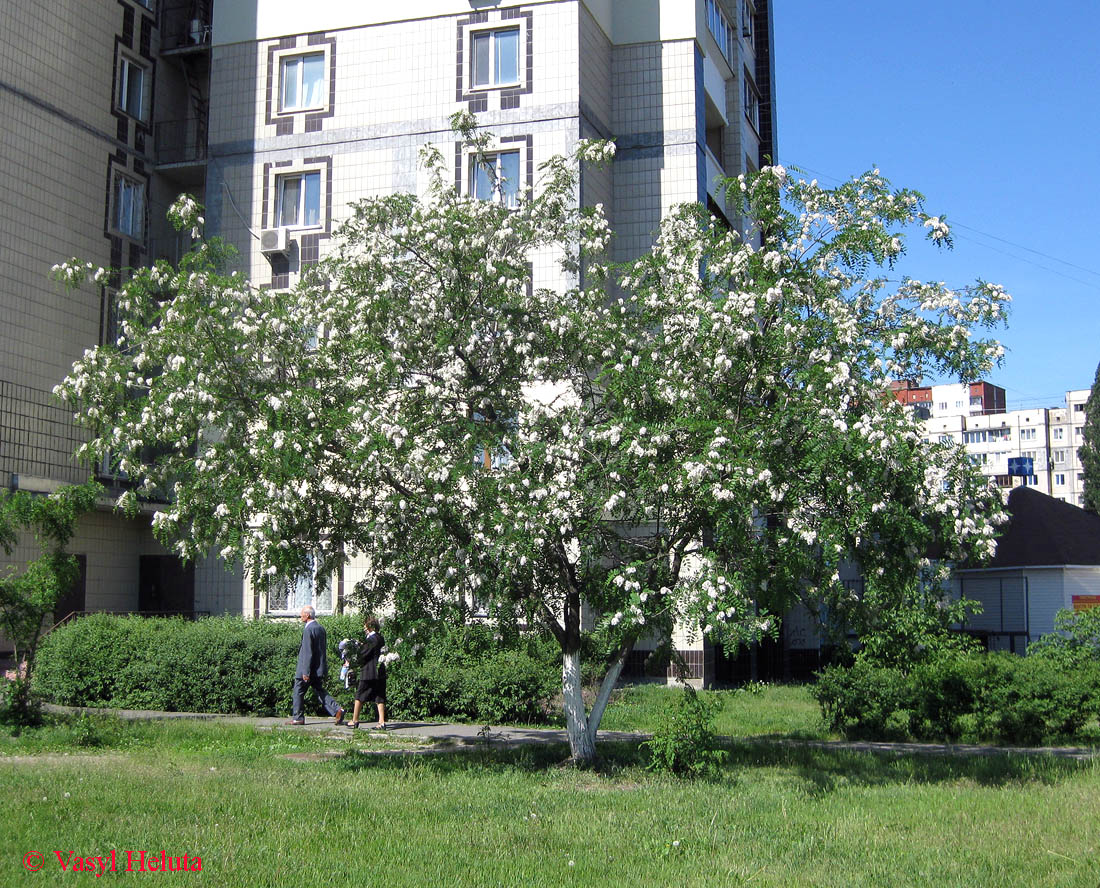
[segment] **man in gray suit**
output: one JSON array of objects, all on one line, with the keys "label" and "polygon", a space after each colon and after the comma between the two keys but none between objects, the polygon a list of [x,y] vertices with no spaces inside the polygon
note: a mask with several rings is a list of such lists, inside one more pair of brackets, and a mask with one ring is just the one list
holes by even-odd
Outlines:
[{"label": "man in gray suit", "polygon": [[302,640],[297,663],[294,685],[292,719],[286,724],[305,725],[304,710],[304,700],[306,689],[311,687],[328,713],[334,716],[335,725],[343,722],[344,710],[336,700],[324,690],[324,684],[327,674],[327,638],[325,630],[315,619],[315,611],[312,606],[302,607],[300,618],[304,624]]}]

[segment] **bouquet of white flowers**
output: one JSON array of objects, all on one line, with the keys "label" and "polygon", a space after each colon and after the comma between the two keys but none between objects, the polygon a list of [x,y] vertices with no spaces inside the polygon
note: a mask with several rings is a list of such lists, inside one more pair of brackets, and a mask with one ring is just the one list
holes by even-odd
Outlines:
[{"label": "bouquet of white flowers", "polygon": [[345,638],[338,644],[338,649],[343,661],[340,673],[340,678],[346,688],[350,688],[352,682],[355,678],[356,668],[352,665],[358,662],[359,651],[361,642],[356,639]]}]

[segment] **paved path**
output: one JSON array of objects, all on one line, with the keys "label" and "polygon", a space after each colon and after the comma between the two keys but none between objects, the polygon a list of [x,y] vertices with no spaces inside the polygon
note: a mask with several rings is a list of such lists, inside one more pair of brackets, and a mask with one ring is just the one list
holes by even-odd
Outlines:
[{"label": "paved path", "polygon": [[[734,738],[737,742],[899,755],[923,755],[972,757],[998,755],[1041,755],[1082,760],[1100,758],[1100,749],[1087,747],[1043,747],[1035,748],[956,744],[821,741],[760,737]],[[567,733],[561,729],[485,726],[470,724],[390,721],[386,733],[395,737],[417,738],[449,748],[453,746],[477,746],[488,743],[494,747],[533,744],[567,744]],[[354,733],[345,727],[334,726],[331,718],[307,717],[304,726],[288,726],[286,717],[259,717],[205,713],[162,712],[156,711],[67,707],[45,704],[44,708],[49,712],[103,714],[133,720],[178,719],[211,720],[219,723],[249,725],[263,729],[285,728],[319,733],[335,732],[348,737]],[[634,732],[599,731],[599,739],[606,741],[641,742],[649,738],[649,734]],[[371,722],[362,722],[359,730],[382,736],[371,729]]]},{"label": "paved path", "polygon": [[[535,743],[567,743],[566,730],[501,726],[485,726],[473,724],[389,721],[386,733],[397,737],[414,738],[461,745],[476,745],[489,741],[495,744],[516,745]],[[299,730],[321,733],[334,731],[351,735],[350,729],[334,725],[331,717],[307,717],[305,726],[288,726],[286,717],[260,717],[202,713],[169,712],[138,710],[68,707],[44,704],[46,711],[62,714],[88,713],[114,716],[129,720],[185,719],[215,721],[219,723],[249,725],[264,729],[283,727],[287,730]],[[649,734],[625,732],[600,731],[600,739],[608,740],[640,742],[648,738]],[[358,729],[378,736],[382,734],[372,729],[373,721],[363,721]]]}]

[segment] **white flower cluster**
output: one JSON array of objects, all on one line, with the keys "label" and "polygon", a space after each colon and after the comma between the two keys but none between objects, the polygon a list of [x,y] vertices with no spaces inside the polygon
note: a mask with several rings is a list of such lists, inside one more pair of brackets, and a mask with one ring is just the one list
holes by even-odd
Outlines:
[{"label": "white flower cluster", "polygon": [[177,230],[189,229],[192,238],[199,238],[202,234],[202,228],[205,222],[201,207],[189,194],[180,194],[170,207],[167,214],[169,219]]},{"label": "white flower cluster", "polygon": [[101,285],[108,283],[109,277],[108,271],[89,262],[82,262],[76,258],[53,265],[50,270],[50,275],[53,279],[65,284],[66,286],[75,287],[90,279],[95,283]]}]

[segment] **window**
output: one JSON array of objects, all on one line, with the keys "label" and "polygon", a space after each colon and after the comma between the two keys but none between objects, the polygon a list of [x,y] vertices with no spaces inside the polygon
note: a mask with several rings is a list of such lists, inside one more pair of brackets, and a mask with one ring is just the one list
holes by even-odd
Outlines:
[{"label": "window", "polygon": [[144,217],[145,185],[120,174],[116,174],[112,195],[113,203],[111,218],[112,228],[117,232],[139,241],[144,238]]},{"label": "window", "polygon": [[471,84],[476,87],[486,87],[519,84],[519,27],[513,28],[473,32],[471,38]]},{"label": "window", "polygon": [[939,411],[946,411],[947,407],[947,402],[939,402],[938,407]]},{"label": "window", "polygon": [[1064,428],[1054,428],[1052,434],[1052,440],[1064,440]]},{"label": "window", "polygon": [[517,150],[481,156],[480,161],[476,156],[471,159],[470,178],[473,196],[481,200],[497,200],[506,207],[513,208],[517,206],[519,197],[520,154]]},{"label": "window", "polygon": [[735,33],[719,4],[717,0],[706,0],[706,11],[708,28],[726,61],[732,66],[735,55]]},{"label": "window", "polygon": [[1061,486],[1065,486],[1065,474],[1058,473],[1054,475],[1054,481],[1055,485]]},{"label": "window", "polygon": [[1038,486],[1039,481],[1038,476],[1034,475],[1028,476],[1023,476],[1022,481],[1022,486]]},{"label": "window", "polygon": [[1067,451],[1064,449],[1058,449],[1053,451],[1053,461],[1056,463],[1064,463],[1066,460],[1066,455]]},{"label": "window", "polygon": [[280,81],[281,111],[295,111],[322,108],[326,100],[325,53],[319,52],[306,55],[289,56],[282,58],[280,66]]},{"label": "window", "polygon": [[952,436],[948,434],[941,434],[938,439],[940,444],[948,444],[952,443]]},{"label": "window", "polygon": [[984,429],[977,431],[969,431],[964,433],[964,443],[968,444],[983,443],[987,442],[987,433]]},{"label": "window", "polygon": [[320,191],[321,177],[320,172],[307,172],[293,175],[277,176],[276,181],[276,206],[275,223],[276,227],[314,227],[320,225]]},{"label": "window", "polygon": [[754,33],[754,19],[755,11],[752,4],[749,0],[742,0],[741,7],[742,36],[751,39]]},{"label": "window", "polygon": [[1024,441],[1036,440],[1036,429],[1032,428],[1028,429],[1022,429],[1020,433],[1020,439]]},{"label": "window", "polygon": [[132,117],[141,120],[145,120],[145,69],[127,58],[120,58],[119,71],[118,108]]},{"label": "window", "polygon": [[1078,403],[1074,405],[1074,412],[1084,412],[1085,408],[1085,403]]},{"label": "window", "polygon": [[307,572],[295,577],[284,578],[273,582],[267,593],[267,612],[272,613],[298,613],[304,606],[313,606],[318,613],[331,613],[333,609],[332,590],[331,584],[326,577],[316,575],[314,558],[310,557]]},{"label": "window", "polygon": [[752,125],[754,129],[759,130],[759,97],[755,87],[746,71],[743,76],[744,94],[743,100],[744,112],[746,118]]},{"label": "window", "polygon": [[1076,426],[1074,429],[1074,434],[1075,438],[1079,440],[1083,439],[1083,426]]}]

